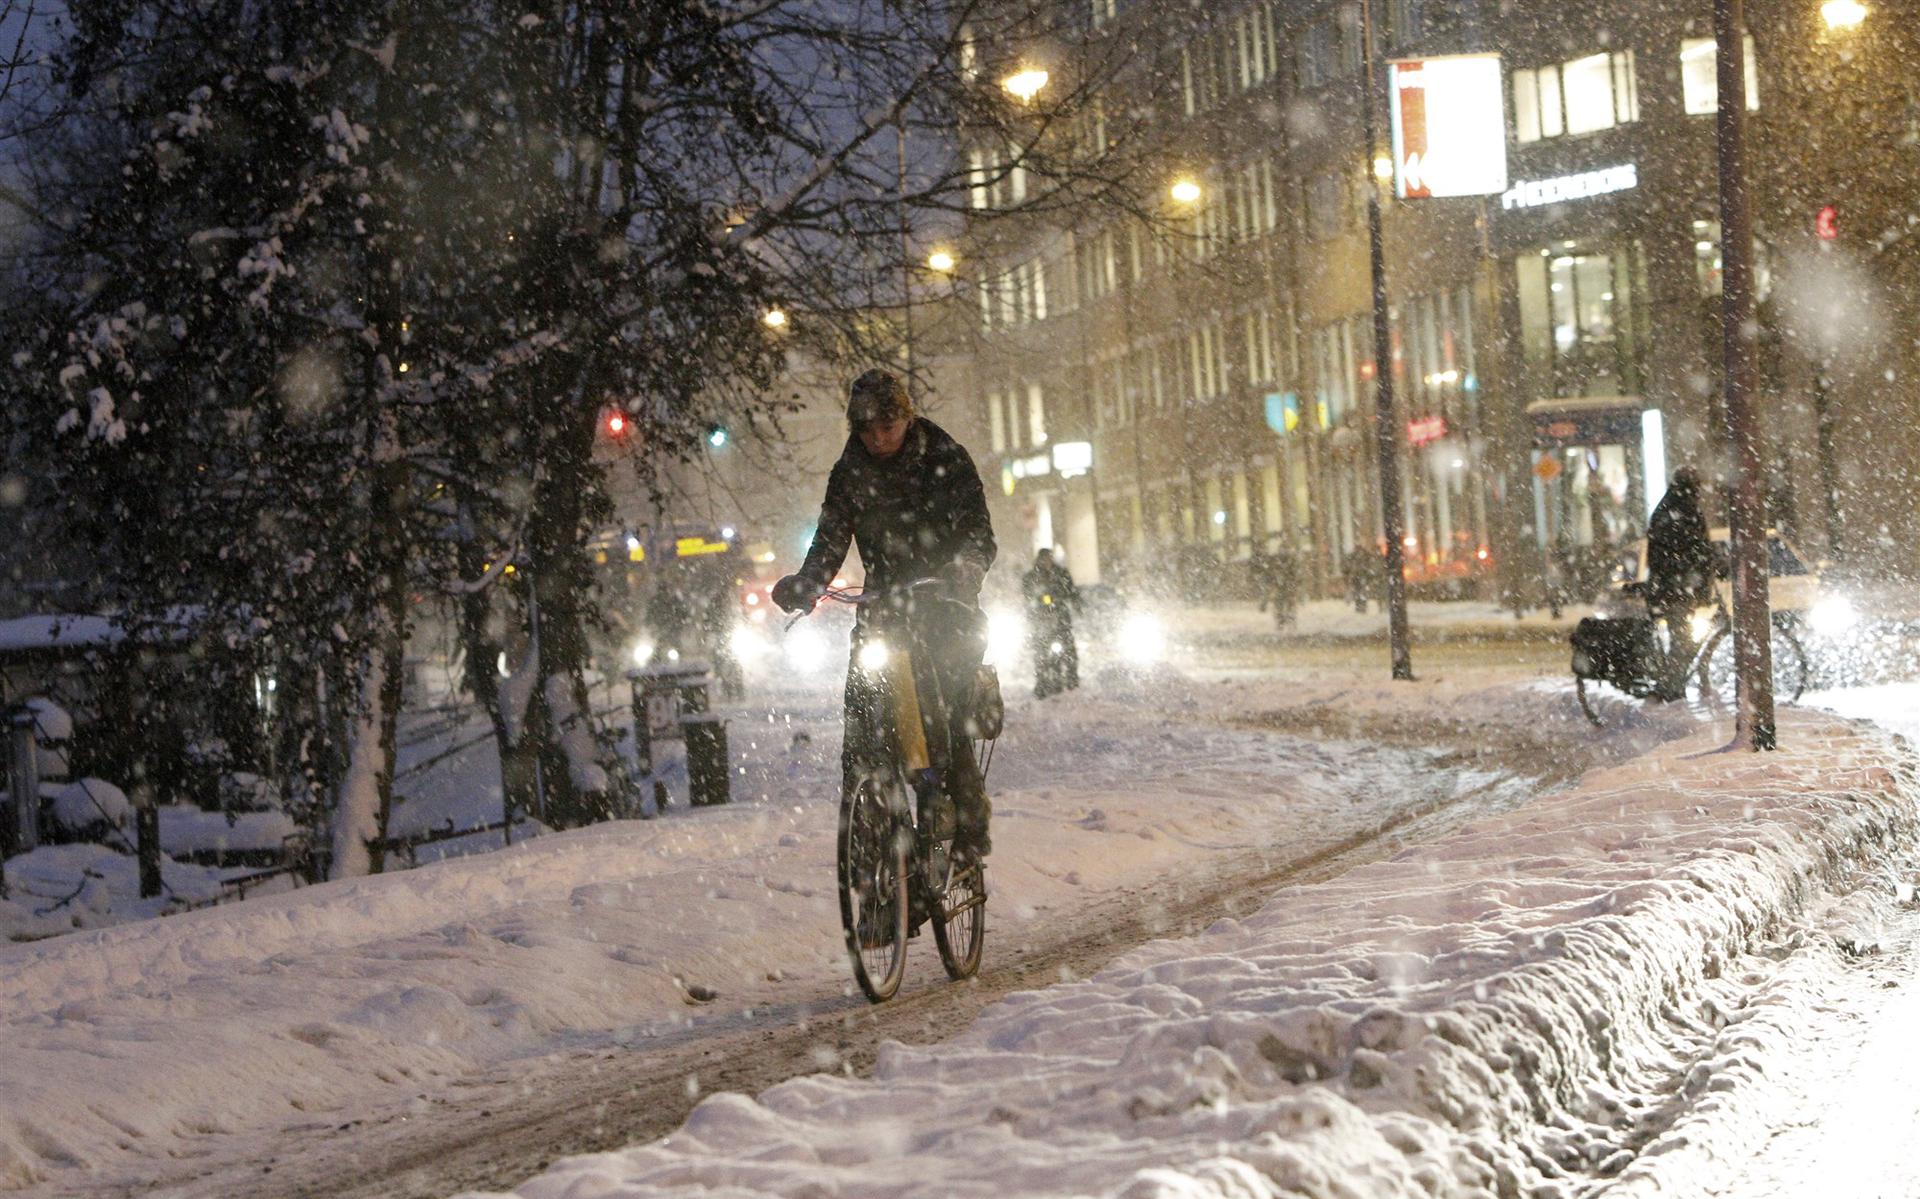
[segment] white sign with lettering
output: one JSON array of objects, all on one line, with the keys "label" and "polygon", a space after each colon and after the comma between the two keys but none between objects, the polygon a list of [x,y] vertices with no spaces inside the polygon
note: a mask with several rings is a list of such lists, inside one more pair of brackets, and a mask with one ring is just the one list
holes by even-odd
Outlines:
[{"label": "white sign with lettering", "polygon": [[1503,209],[1530,208],[1635,189],[1638,185],[1637,165],[1630,163],[1577,174],[1537,181],[1519,180],[1501,196]]}]

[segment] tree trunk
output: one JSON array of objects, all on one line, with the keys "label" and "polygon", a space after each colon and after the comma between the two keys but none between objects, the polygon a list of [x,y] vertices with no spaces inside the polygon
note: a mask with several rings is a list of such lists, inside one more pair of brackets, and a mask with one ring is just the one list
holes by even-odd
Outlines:
[{"label": "tree trunk", "polygon": [[[500,771],[504,818],[510,822],[518,815],[536,812],[536,789],[532,761],[524,746],[524,709],[509,712],[500,684],[498,662],[506,648],[490,629],[494,608],[492,587],[484,587],[461,595],[459,624],[464,653],[466,686],[493,726]],[[474,523],[469,509],[463,506],[461,523],[465,537],[457,553],[462,578],[478,579],[486,568],[484,556],[473,535]]]}]

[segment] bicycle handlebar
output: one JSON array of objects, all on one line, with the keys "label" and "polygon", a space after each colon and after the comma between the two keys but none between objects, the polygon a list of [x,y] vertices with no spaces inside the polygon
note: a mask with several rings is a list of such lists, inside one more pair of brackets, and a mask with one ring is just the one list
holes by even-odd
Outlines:
[{"label": "bicycle handlebar", "polygon": [[794,614],[785,625],[785,629],[790,631],[800,620],[811,614],[821,601],[832,601],[856,607],[867,606],[885,599],[889,595],[899,593],[910,593],[923,586],[940,584],[942,580],[934,576],[928,576],[897,586],[883,589],[861,588],[825,588],[817,599],[813,608]]}]

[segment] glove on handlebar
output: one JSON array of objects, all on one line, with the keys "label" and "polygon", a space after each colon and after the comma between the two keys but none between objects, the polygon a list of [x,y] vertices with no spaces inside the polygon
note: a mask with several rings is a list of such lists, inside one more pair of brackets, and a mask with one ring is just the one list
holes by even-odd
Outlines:
[{"label": "glove on handlebar", "polygon": [[783,577],[771,589],[771,598],[774,604],[786,612],[795,613],[810,611],[816,605],[826,589],[813,580],[796,574]]}]

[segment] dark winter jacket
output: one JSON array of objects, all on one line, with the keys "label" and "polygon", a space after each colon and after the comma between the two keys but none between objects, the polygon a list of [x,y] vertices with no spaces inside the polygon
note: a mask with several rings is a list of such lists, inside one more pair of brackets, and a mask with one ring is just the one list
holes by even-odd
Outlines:
[{"label": "dark winter jacket", "polygon": [[1709,595],[1716,573],[1714,555],[1696,487],[1681,482],[1670,486],[1649,520],[1647,543],[1647,600],[1654,604],[1703,601]]},{"label": "dark winter jacket", "polygon": [[816,533],[799,575],[821,586],[829,584],[844,562],[850,545],[857,544],[865,571],[866,587],[882,589],[926,577],[940,577],[955,585],[957,597],[975,603],[980,583],[998,553],[981,481],[971,456],[954,438],[926,418],[915,418],[900,451],[883,461],[869,455],[857,436],[850,437],[829,478]]},{"label": "dark winter jacket", "polygon": [[1032,568],[1022,576],[1022,591],[1032,618],[1052,622],[1061,626],[1071,626],[1072,610],[1080,604],[1079,594],[1069,572],[1057,562]]}]

